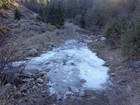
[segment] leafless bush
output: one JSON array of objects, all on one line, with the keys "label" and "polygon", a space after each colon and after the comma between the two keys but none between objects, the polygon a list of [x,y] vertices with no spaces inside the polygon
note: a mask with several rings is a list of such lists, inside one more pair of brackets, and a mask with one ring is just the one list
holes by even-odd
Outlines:
[{"label": "leafless bush", "polygon": [[2,83],[13,82],[15,73],[21,71],[25,68],[26,64],[27,63],[23,63],[23,65],[21,64],[22,65],[13,66],[13,61],[14,63],[17,59],[17,55],[16,57],[17,52],[17,48],[11,43],[6,42],[1,46],[0,47],[0,78],[2,82]]}]

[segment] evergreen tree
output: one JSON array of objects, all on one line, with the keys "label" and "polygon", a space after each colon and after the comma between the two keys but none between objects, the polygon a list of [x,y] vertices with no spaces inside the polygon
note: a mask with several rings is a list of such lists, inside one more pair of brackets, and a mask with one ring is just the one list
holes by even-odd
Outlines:
[{"label": "evergreen tree", "polygon": [[49,5],[47,11],[48,9],[47,14],[47,22],[48,22],[53,25],[60,26],[64,25],[64,12],[63,8],[60,3],[59,1],[59,3],[56,7],[54,4],[51,4]]},{"label": "evergreen tree", "polygon": [[20,20],[21,16],[21,14],[18,8],[15,10],[14,17],[15,19]]},{"label": "evergreen tree", "polygon": [[85,28],[85,19],[83,14],[82,14],[80,22],[80,26],[83,28]]}]

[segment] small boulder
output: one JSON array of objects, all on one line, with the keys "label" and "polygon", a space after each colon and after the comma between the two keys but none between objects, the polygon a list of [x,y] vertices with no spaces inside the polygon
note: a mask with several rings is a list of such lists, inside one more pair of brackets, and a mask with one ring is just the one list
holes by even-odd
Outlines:
[{"label": "small boulder", "polygon": [[37,90],[38,88],[38,87],[34,85],[32,88],[33,90]]},{"label": "small boulder", "polygon": [[29,51],[29,55],[32,56],[36,56],[38,53],[37,49],[33,48],[30,50]]},{"label": "small boulder", "polygon": [[33,81],[33,79],[25,78],[26,79],[22,79],[22,83],[28,83],[32,81]]},{"label": "small boulder", "polygon": [[3,86],[2,87],[0,90],[0,98],[4,97],[11,91],[13,91],[13,88],[11,84],[9,83]]},{"label": "small boulder", "polygon": [[27,69],[27,71],[29,71],[33,74],[31,75],[35,75],[39,73],[39,70],[37,69]]},{"label": "small boulder", "polygon": [[39,88],[43,87],[43,84],[39,84],[41,83],[37,84],[38,89]]},{"label": "small boulder", "polygon": [[101,41],[106,41],[106,38],[105,37],[101,37],[100,40]]},{"label": "small boulder", "polygon": [[129,67],[135,69],[139,69],[140,67],[140,61],[132,61],[129,63]]},{"label": "small boulder", "polygon": [[26,83],[25,83],[20,87],[20,91],[23,92],[27,92],[27,90],[29,87],[30,86]]},{"label": "small boulder", "polygon": [[115,73],[111,73],[109,74],[113,77],[117,75]]},{"label": "small boulder", "polygon": [[28,76],[32,76],[32,73],[31,72],[27,70],[23,70],[22,73],[28,75]]},{"label": "small boulder", "polygon": [[40,78],[39,78],[35,81],[38,83],[43,84],[44,80]]},{"label": "small boulder", "polygon": [[38,78],[45,76],[44,75],[44,73],[43,72],[39,72],[38,75],[37,73],[35,77]]},{"label": "small boulder", "polygon": [[48,31],[52,31],[51,32],[57,29],[55,25],[47,24]]},{"label": "small boulder", "polygon": [[25,74],[19,74],[18,77],[22,79],[29,78],[31,78],[31,75]]},{"label": "small boulder", "polygon": [[22,95],[23,94],[19,91],[17,91],[14,96],[14,99],[17,99],[21,97]]}]

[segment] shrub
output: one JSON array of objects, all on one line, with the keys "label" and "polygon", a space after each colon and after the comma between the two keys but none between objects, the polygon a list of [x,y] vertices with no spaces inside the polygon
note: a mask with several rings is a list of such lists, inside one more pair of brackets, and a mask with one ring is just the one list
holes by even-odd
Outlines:
[{"label": "shrub", "polygon": [[128,28],[122,35],[121,40],[122,51],[124,55],[125,55],[129,58],[132,59],[136,59],[140,58],[140,17],[138,20],[137,18],[133,26]]},{"label": "shrub", "polygon": [[103,7],[101,6],[97,7],[99,6],[94,6],[96,7],[93,7],[86,12],[85,18],[85,22],[86,26],[90,28],[91,30],[95,30],[93,28],[95,27],[93,26],[101,28],[105,23],[105,17],[106,17],[104,12],[105,12]]},{"label": "shrub", "polygon": [[18,20],[20,20],[21,16],[21,14],[18,8],[17,7],[14,13],[14,18]]},{"label": "shrub", "polygon": [[120,45],[119,41],[120,39],[121,32],[121,28],[118,20],[117,19],[113,19],[109,21],[105,27],[104,32],[104,34],[107,40],[107,44],[108,43],[114,47],[116,47]]},{"label": "shrub", "polygon": [[82,14],[80,22],[80,26],[83,28],[85,28],[85,21],[84,14]]}]

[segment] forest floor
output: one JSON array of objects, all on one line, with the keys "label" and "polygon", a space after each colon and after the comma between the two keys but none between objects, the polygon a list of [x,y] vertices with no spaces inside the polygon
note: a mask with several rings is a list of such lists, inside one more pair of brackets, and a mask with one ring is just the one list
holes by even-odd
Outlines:
[{"label": "forest floor", "polygon": [[[74,39],[84,42],[91,40],[88,44],[88,46],[93,52],[97,52],[98,56],[106,61],[105,65],[109,67],[109,77],[110,83],[106,89],[102,91],[98,91],[88,90],[86,91],[84,96],[71,96],[64,100],[57,100],[55,96],[49,96],[48,89],[47,85],[40,81],[47,81],[40,72],[36,73],[33,77],[26,79],[26,85],[21,84],[16,86],[16,88],[13,93],[6,94],[8,98],[1,99],[1,104],[6,103],[3,105],[140,105],[140,71],[135,70],[129,67],[129,62],[122,56],[120,48],[113,49],[108,45],[107,45],[103,36],[101,35],[92,35],[92,33],[81,28],[71,23],[66,23],[62,29],[58,29],[54,26],[42,22],[37,20],[38,15],[25,7],[19,2],[19,9],[23,17],[19,20],[14,20],[14,14],[13,10],[0,10],[0,12],[5,17],[0,16],[1,21],[2,19],[2,25],[9,29],[9,35],[6,40],[8,44],[5,46],[9,46],[10,49],[14,50],[14,57],[18,59],[15,60],[20,60],[23,58],[34,56],[37,56],[41,54],[45,51],[50,51],[54,48],[57,48],[67,40]],[[33,84],[27,89],[27,84]],[[0,93],[4,91],[1,89]],[[32,72],[36,72],[34,69]],[[30,74],[24,73],[28,75]]]}]

